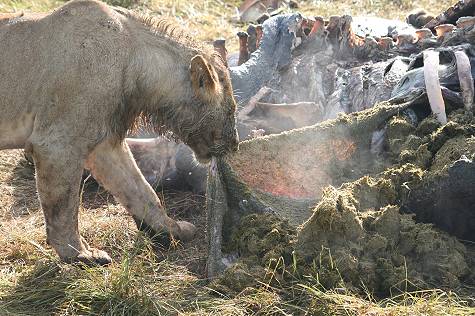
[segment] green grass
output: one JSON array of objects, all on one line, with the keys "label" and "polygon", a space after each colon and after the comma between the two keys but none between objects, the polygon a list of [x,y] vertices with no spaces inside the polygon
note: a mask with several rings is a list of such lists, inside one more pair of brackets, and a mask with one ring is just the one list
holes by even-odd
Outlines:
[{"label": "green grass", "polygon": [[[263,278],[258,285],[236,293],[219,292],[210,288],[207,280],[203,279],[205,241],[202,223],[204,216],[203,209],[197,206],[190,216],[201,223],[201,235],[192,243],[157,253],[149,240],[137,231],[126,211],[105,192],[95,189],[85,192],[80,215],[81,231],[90,244],[106,250],[113,258],[113,264],[104,268],[86,268],[60,263],[52,250],[46,245],[43,218],[36,197],[32,172],[26,164],[20,151],[2,151],[0,158],[0,315],[246,315],[389,315],[393,316],[412,315],[475,315],[473,299],[438,289],[409,293],[378,301],[370,295],[356,295],[345,289],[329,291],[305,279],[296,278],[286,285]],[[210,40],[220,37],[226,38],[231,51],[238,45],[234,34],[244,26],[235,22],[235,7],[241,1],[199,0],[188,1],[184,0],[109,0],[112,4],[125,6],[152,14],[168,15],[187,26],[200,40]],[[335,14],[364,14],[395,18],[401,18],[417,5],[437,12],[448,6],[452,1],[431,0],[411,1],[342,0],[338,1],[300,1],[301,9],[305,14],[328,16]],[[65,2],[52,0],[0,0],[0,11],[49,11]],[[474,293],[474,289],[464,291]],[[271,270],[266,275],[273,275]]]}]

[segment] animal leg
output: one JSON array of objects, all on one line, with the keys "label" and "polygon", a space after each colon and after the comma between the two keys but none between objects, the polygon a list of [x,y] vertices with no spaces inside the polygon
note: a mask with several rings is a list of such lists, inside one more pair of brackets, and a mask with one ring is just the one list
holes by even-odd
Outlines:
[{"label": "animal leg", "polygon": [[168,217],[159,199],[153,189],[146,181],[137,166],[128,146],[125,142],[117,144],[106,141],[97,146],[88,158],[86,166],[91,172],[95,179],[114,195],[114,196],[137,220],[142,222],[150,227],[156,232],[168,232],[173,236],[184,241],[192,239],[196,231],[195,226],[190,223],[183,221],[176,221]]},{"label": "animal leg", "polygon": [[37,188],[46,223],[47,241],[55,250],[63,261],[70,262],[82,262],[89,265],[105,265],[110,263],[111,259],[106,252],[90,247],[80,235],[78,225],[79,191],[84,162],[81,155],[73,148],[52,142],[45,145],[39,145],[31,144],[28,149],[31,153],[35,164]]}]

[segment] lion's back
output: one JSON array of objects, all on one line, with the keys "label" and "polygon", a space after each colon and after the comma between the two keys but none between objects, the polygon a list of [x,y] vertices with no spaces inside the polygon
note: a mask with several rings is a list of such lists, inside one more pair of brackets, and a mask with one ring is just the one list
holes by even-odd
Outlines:
[{"label": "lion's back", "polygon": [[17,16],[9,15],[0,21],[0,50],[2,54],[0,61],[0,72],[2,76],[0,83],[0,93],[3,98],[0,102],[0,110],[7,111],[12,108],[17,111],[24,111],[23,107],[29,107],[28,111],[37,104],[41,106],[50,103],[53,96],[71,91],[78,91],[77,87],[85,88],[90,87],[99,93],[113,95],[113,90],[118,92],[122,87],[110,85],[114,83],[121,83],[120,77],[127,63],[131,49],[128,32],[124,25],[125,17],[101,2],[89,0],[76,0],[68,3],[47,15],[26,14]]},{"label": "lion's back", "polygon": [[[16,64],[32,65],[54,61],[55,64],[67,61],[70,65],[78,62],[93,61],[98,58],[107,59],[119,57],[119,53],[130,50],[130,41],[127,42],[128,32],[124,25],[125,17],[102,2],[90,0],[74,0],[48,14],[3,14],[4,18],[0,17],[0,46],[4,63],[10,63],[17,58]],[[48,64],[49,68],[54,69],[54,65]]]}]

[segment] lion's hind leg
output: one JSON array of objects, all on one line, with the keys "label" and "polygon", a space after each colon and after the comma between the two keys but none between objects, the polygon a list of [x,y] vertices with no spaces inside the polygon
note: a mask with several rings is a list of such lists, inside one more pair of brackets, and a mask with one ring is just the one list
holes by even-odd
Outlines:
[{"label": "lion's hind leg", "polygon": [[168,217],[159,199],[154,191],[144,178],[137,166],[129,149],[127,144],[124,142],[118,144],[112,142],[104,141],[95,148],[88,158],[86,166],[91,172],[95,179],[109,191],[134,217],[138,222],[142,222],[157,233],[165,232],[170,234],[175,237],[184,241],[192,239],[195,233],[196,229],[192,224],[184,221],[176,221]]},{"label": "lion's hind leg", "polygon": [[51,142],[45,144],[38,141],[39,145],[31,144],[29,148],[35,163],[37,187],[41,204],[45,218],[48,244],[54,248],[62,260],[69,262],[82,262],[88,265],[104,265],[111,262],[111,258],[103,251],[89,247],[85,240],[80,236],[78,226],[79,191],[84,162],[81,156],[73,146]]}]

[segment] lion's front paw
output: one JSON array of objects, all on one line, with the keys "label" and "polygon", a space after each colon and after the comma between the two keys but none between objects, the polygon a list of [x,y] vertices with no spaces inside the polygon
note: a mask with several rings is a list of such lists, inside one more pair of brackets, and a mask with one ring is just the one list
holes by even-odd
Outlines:
[{"label": "lion's front paw", "polygon": [[112,260],[108,254],[104,251],[94,248],[90,248],[87,250],[82,251],[77,257],[76,257],[74,261],[83,263],[89,266],[102,266],[110,264]]},{"label": "lion's front paw", "polygon": [[197,228],[193,224],[186,221],[177,221],[177,225],[179,226],[180,230],[178,238],[183,241],[189,241],[193,239],[197,231]]}]

